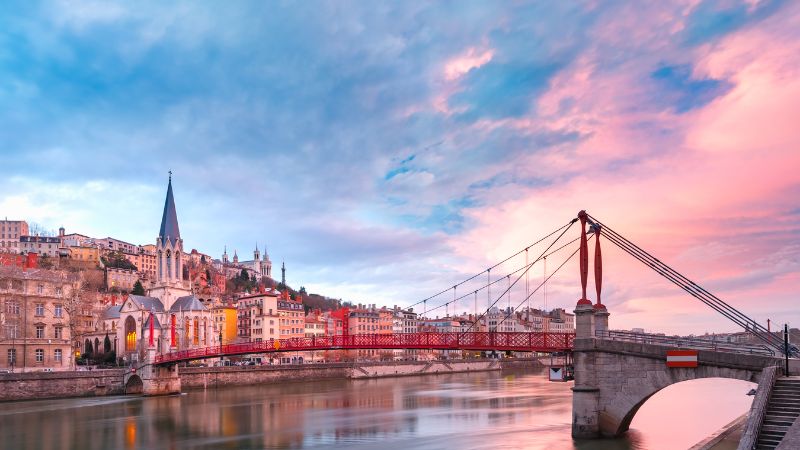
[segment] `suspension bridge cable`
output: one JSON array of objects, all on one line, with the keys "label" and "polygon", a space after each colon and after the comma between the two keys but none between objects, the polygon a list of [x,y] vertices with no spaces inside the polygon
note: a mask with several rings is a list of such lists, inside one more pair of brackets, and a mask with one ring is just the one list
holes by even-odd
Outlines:
[{"label": "suspension bridge cable", "polygon": [[[565,228],[563,230],[556,239],[551,242],[539,256],[535,259],[533,263],[526,267],[524,272],[516,278],[514,282],[508,289],[509,290],[521,279],[524,274],[528,272],[533,265],[538,261],[552,248],[555,243],[559,241],[569,229],[578,219],[576,218],[570,221],[569,225]],[[490,309],[501,299],[505,292],[503,292],[487,309],[477,320],[478,321],[482,318],[489,313]],[[473,323],[465,332],[469,332],[475,324]]]},{"label": "suspension bridge cable", "polygon": [[656,258],[592,216],[588,217],[607,232],[604,235],[607,239],[638,260],[708,306],[746,330],[753,329],[753,334],[772,347],[785,352],[781,339],[773,334],[757,322],[736,309],[672,268]]},{"label": "suspension bridge cable", "polygon": [[[452,302],[460,300],[474,294],[475,296],[475,310],[477,316],[477,293],[488,287],[484,285],[475,290],[474,293],[468,293],[455,298]],[[540,259],[548,257],[557,253],[580,239],[580,237],[578,237],[550,252]],[[528,265],[522,266],[509,273],[509,275],[514,275],[525,270],[528,266],[532,266],[538,261],[535,261]],[[501,282],[504,278],[500,278],[491,282],[491,284],[496,284]],[[439,308],[444,305],[440,305],[439,307],[425,310],[429,312]],[[590,236],[593,232],[588,231],[586,236]]]},{"label": "suspension bridge cable", "polygon": [[[470,281],[471,281],[489,270],[490,270],[517,256],[531,247],[537,245],[563,229],[570,226],[578,220],[573,218],[571,221],[548,234],[540,239],[514,254],[508,257],[502,261],[488,268],[488,269],[478,273],[454,285],[459,286]],[[432,299],[450,290],[448,288],[408,306],[412,307]]]},{"label": "suspension bridge cable", "polygon": [[[531,296],[537,292],[541,288],[546,285],[546,282],[553,276],[570,260],[575,256],[580,249],[579,247],[571,254],[547,277],[528,295],[532,295]],[[529,298],[524,298],[514,309],[515,312],[520,306]],[[510,315],[508,315],[503,318],[503,320],[497,324],[498,328]]]}]

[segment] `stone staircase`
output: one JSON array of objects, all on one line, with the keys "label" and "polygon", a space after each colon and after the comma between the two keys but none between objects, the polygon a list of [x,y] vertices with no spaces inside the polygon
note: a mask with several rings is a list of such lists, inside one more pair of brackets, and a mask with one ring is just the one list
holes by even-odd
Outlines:
[{"label": "stone staircase", "polygon": [[787,378],[777,378],[771,393],[756,445],[756,449],[775,449],[782,440],[788,429],[800,414],[800,377],[791,377]]}]

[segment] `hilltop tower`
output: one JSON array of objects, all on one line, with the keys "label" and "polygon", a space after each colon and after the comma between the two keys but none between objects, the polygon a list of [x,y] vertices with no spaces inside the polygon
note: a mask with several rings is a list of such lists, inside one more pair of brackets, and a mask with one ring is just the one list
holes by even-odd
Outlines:
[{"label": "hilltop tower", "polygon": [[222,263],[225,265],[229,264],[229,260],[226,246],[224,246],[224,251],[222,255]]},{"label": "hilltop tower", "polygon": [[261,272],[262,278],[267,277],[271,278],[271,269],[272,265],[270,260],[266,246],[265,247],[264,254],[264,258],[261,265]]},{"label": "hilltop tower", "polygon": [[254,251],[254,255],[253,268],[254,272],[260,276],[262,272],[261,268],[262,266],[262,262],[260,256],[260,252],[256,242],[256,246]]}]

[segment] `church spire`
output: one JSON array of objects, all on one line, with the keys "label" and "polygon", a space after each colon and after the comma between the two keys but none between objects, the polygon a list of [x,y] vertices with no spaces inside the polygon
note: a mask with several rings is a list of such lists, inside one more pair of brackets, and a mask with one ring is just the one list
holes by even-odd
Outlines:
[{"label": "church spire", "polygon": [[164,243],[168,240],[174,243],[180,239],[180,235],[177,217],[171,182],[171,177],[172,173],[170,170],[169,175],[169,179],[167,192],[161,224],[159,235]]}]

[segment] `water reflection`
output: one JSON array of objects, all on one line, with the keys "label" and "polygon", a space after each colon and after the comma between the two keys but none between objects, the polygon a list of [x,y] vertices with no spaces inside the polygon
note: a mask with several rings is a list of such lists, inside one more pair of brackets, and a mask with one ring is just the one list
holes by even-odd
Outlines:
[{"label": "water reflection", "polygon": [[544,373],[499,373],[495,372],[368,380],[336,380],[307,383],[272,383],[256,386],[190,392],[181,396],[150,398],[132,398],[124,397],[7,403],[0,413],[1,447],[6,448],[82,449],[148,449],[159,448],[174,449],[323,448],[440,449],[444,448],[621,449],[652,448],[640,432],[633,430],[623,439],[575,443],[570,439],[571,384],[546,382]]}]

